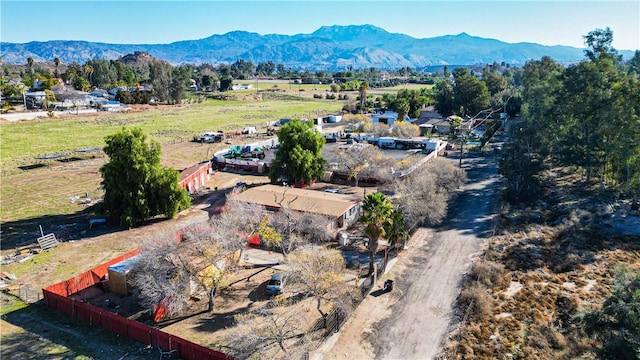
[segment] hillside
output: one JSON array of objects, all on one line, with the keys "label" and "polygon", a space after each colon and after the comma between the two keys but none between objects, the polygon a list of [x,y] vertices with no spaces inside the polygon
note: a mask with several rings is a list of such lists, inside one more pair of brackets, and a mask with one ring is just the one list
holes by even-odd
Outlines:
[{"label": "hillside", "polygon": [[[404,34],[390,33],[381,28],[370,25],[352,25],[348,26],[324,26],[310,34],[284,35],[271,34],[265,35],[243,31],[235,31],[202,39],[180,41],[168,44],[141,44],[131,45],[59,40],[23,43],[0,43],[0,54],[6,64],[25,64],[29,56],[37,62],[52,61],[57,55],[63,63],[77,62],[82,63],[95,58],[114,60],[135,52],[147,52],[152,56],[174,64],[229,63],[242,59],[256,63],[271,61],[284,64],[288,67],[312,69],[343,69],[347,66],[358,68],[374,67],[383,69],[405,67],[421,68],[437,65],[466,65],[499,62],[522,66],[526,61],[549,56],[559,62],[571,63],[583,59],[583,49],[564,46],[546,46],[530,43],[506,43],[498,40],[476,37],[465,33],[429,38],[418,39]],[[632,51],[620,51],[626,59],[632,56]]]}]

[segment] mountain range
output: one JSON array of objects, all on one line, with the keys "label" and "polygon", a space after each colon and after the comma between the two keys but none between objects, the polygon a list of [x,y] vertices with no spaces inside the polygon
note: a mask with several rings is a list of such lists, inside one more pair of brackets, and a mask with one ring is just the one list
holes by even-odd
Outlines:
[{"label": "mountain range", "polygon": [[[548,56],[559,62],[570,63],[584,59],[584,49],[566,46],[548,46],[532,43],[508,43],[497,40],[477,37],[465,33],[420,39],[403,34],[393,33],[372,25],[359,25],[339,26],[322,26],[311,34],[284,35],[272,34],[264,35],[243,31],[234,31],[197,40],[178,41],[168,44],[113,44],[94,42],[57,40],[42,42],[16,43],[0,42],[0,54],[6,64],[26,64],[28,57],[33,58],[36,62],[51,61],[57,56],[64,63],[78,62],[82,63],[94,58],[114,60],[137,51],[146,52],[157,58],[165,60],[173,64],[232,63],[240,59],[256,63],[271,61],[296,69],[344,69],[345,67],[391,69],[403,67],[421,68],[446,65],[467,65],[503,62],[514,65],[522,65],[527,61]],[[633,55],[632,51],[619,51],[624,58],[629,58]]]}]

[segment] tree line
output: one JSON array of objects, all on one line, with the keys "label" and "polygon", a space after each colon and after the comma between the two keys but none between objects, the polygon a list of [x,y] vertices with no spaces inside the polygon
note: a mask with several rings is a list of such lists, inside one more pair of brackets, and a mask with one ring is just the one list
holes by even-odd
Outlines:
[{"label": "tree line", "polygon": [[522,108],[520,121],[513,125],[511,140],[505,149],[500,168],[508,180],[510,198],[514,200],[528,200],[535,199],[540,190],[540,181],[543,171],[548,168],[548,159],[556,160],[559,164],[573,168],[580,172],[587,183],[595,177],[601,181],[602,186],[609,184],[620,186],[627,191],[639,191],[640,184],[640,50],[626,64],[612,46],[613,34],[609,28],[592,30],[584,39],[589,48],[585,51],[586,58],[582,61],[566,67],[548,57],[526,63],[522,70]]}]

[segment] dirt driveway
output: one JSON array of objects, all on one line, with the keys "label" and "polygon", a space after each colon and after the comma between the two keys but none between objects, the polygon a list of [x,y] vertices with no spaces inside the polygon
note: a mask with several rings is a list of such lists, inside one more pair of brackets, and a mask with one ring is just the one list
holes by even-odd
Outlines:
[{"label": "dirt driveway", "polygon": [[[484,241],[492,235],[493,225],[492,217],[497,213],[496,202],[500,178],[497,174],[497,159],[493,155],[468,158],[463,163],[469,178],[467,185],[452,203],[448,218],[442,226],[433,230],[421,229],[413,236],[409,250],[401,253],[397,263],[385,277],[394,279],[397,285],[391,293],[379,295],[375,291],[366,299],[339,333],[330,338],[312,358],[317,359],[430,359],[438,354],[447,335],[451,329],[453,304],[459,292],[459,283],[476,255],[480,253]],[[384,278],[377,282],[382,285]]]}]

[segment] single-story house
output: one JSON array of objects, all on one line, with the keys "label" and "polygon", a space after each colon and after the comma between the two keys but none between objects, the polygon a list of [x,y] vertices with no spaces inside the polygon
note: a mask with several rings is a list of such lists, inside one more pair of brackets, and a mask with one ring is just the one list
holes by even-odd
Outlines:
[{"label": "single-story house", "polygon": [[267,210],[276,211],[280,209],[282,204],[287,204],[292,210],[296,211],[322,215],[334,220],[334,229],[338,229],[345,228],[357,221],[360,214],[360,199],[356,196],[344,194],[339,194],[314,190],[295,188],[273,185],[265,185],[261,186],[249,188],[238,195],[237,200],[264,206]]},{"label": "single-story house", "polygon": [[190,194],[196,193],[202,189],[210,177],[212,166],[211,162],[207,162],[203,163],[200,163],[190,167],[180,172],[179,186],[185,189]]},{"label": "single-story house", "polygon": [[29,92],[24,94],[25,98],[25,101],[27,109],[35,109],[42,108],[42,106],[45,101],[47,95],[46,95],[45,91],[35,91],[33,92]]},{"label": "single-story house", "polygon": [[[397,112],[389,111],[382,111],[382,113],[373,115],[371,119],[372,123],[372,124],[381,123],[391,126],[395,123],[394,122],[398,121],[398,114]],[[407,122],[411,122],[412,120],[407,116],[405,116],[404,121]]]}]

